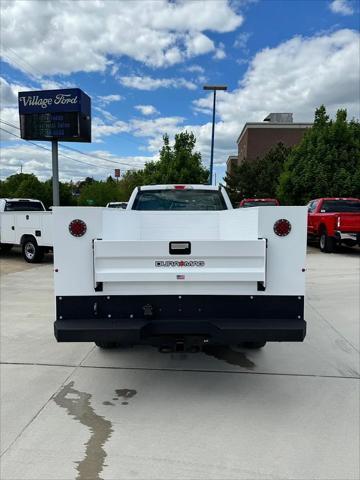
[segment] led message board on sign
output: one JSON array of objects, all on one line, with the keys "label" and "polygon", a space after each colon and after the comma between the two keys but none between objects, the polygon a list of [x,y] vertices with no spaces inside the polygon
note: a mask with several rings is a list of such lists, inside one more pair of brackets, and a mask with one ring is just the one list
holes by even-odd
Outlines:
[{"label": "led message board on sign", "polygon": [[18,99],[20,119],[21,137],[26,140],[66,141],[83,142],[91,142],[91,101],[89,96],[79,89],[65,89],[61,90],[34,91],[28,92],[19,92]]}]

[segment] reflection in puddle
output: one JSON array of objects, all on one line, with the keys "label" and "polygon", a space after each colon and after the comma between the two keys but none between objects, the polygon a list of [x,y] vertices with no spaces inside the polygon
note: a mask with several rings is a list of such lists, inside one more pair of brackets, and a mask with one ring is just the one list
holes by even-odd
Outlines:
[{"label": "reflection in puddle", "polygon": [[208,355],[227,362],[232,365],[236,365],[246,369],[253,370],[256,365],[249,359],[246,356],[244,352],[237,351],[227,346],[213,346],[211,345],[204,348],[203,352]]},{"label": "reflection in puddle", "polygon": [[70,382],[69,384],[64,386],[62,390],[54,397],[54,401],[61,407],[66,409],[68,414],[90,429],[91,436],[86,445],[85,458],[77,463],[77,480],[101,480],[100,474],[103,468],[105,459],[107,455],[103,447],[111,435],[113,431],[111,422],[102,416],[96,414],[90,403],[91,395],[87,393],[79,391],[73,388],[74,382]]}]

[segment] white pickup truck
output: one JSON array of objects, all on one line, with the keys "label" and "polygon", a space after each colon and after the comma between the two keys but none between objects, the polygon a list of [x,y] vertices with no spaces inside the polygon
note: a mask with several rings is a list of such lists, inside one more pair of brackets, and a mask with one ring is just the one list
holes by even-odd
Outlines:
[{"label": "white pickup truck", "polygon": [[43,259],[44,253],[52,248],[52,213],[46,210],[42,202],[35,199],[13,198],[0,198],[0,251],[3,252],[9,251],[15,245],[21,245],[24,259],[30,263],[35,263],[39,262]]},{"label": "white pickup truck", "polygon": [[263,208],[233,209],[225,190],[221,187],[198,185],[160,185],[139,187],[134,190],[126,210],[88,207],[54,207],[54,255],[56,318],[54,326],[56,339],[60,342],[79,341],[94,341],[99,347],[109,348],[121,345],[148,344],[173,348],[178,351],[198,349],[207,344],[234,344],[245,343],[248,347],[260,348],[268,341],[301,341],[305,338],[304,304],[306,236],[306,207],[290,207],[280,206]]}]

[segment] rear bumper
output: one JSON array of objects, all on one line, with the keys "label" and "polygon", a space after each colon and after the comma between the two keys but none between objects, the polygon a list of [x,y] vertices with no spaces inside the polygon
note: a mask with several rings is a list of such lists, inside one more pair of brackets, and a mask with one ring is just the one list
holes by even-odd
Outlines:
[{"label": "rear bumper", "polygon": [[176,340],[192,337],[197,339],[200,343],[205,340],[208,344],[235,344],[244,341],[303,341],[306,333],[306,323],[303,318],[304,300],[302,296],[273,296],[258,295],[254,296],[137,296],[125,297],[119,296],[57,297],[57,318],[54,325],[55,337],[59,342],[80,341],[111,341],[128,344],[158,344],[163,342],[166,337]]},{"label": "rear bumper", "polygon": [[360,244],[360,232],[347,232],[339,231],[339,230],[335,232],[337,240],[339,241],[350,240],[355,241]]}]

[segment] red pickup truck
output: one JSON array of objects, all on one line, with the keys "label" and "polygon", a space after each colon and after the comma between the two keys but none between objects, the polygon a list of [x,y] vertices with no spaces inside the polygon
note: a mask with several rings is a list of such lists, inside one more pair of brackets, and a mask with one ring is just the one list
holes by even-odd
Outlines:
[{"label": "red pickup truck", "polygon": [[311,200],[308,205],[308,240],[319,239],[320,250],[324,252],[332,252],[338,244],[343,243],[349,246],[360,245],[360,199],[356,198],[331,198],[323,198]]}]

